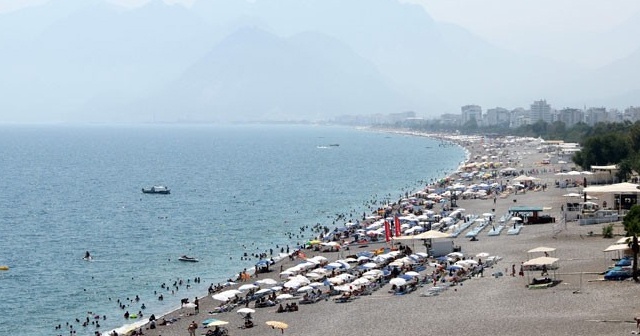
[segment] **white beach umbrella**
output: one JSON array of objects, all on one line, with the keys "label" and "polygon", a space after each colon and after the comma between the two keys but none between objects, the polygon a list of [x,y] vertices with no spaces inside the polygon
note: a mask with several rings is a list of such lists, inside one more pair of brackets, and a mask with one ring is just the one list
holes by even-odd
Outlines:
[{"label": "white beach umbrella", "polygon": [[297,292],[300,293],[306,292],[314,290],[314,288],[310,286],[304,286],[299,288],[298,287]]},{"label": "white beach umbrella", "polygon": [[389,283],[393,285],[400,286],[404,285],[408,282],[405,279],[401,278],[394,278],[390,280]]},{"label": "white beach umbrella", "polygon": [[286,294],[281,294],[276,297],[277,300],[289,300],[294,298],[294,296],[290,294],[284,293]]},{"label": "white beach umbrella", "polygon": [[270,285],[276,285],[278,282],[276,280],[269,278],[264,278],[266,279],[262,279],[255,282],[259,284]]},{"label": "white beach umbrella", "polygon": [[216,294],[212,295],[212,298],[219,301],[225,302],[229,301],[230,297],[224,295],[220,293],[218,294]]},{"label": "white beach umbrella", "polygon": [[259,290],[254,294],[259,295],[267,294],[273,292],[273,289],[269,288],[264,288],[266,289],[261,289]]},{"label": "white beach umbrella", "polygon": [[239,287],[238,288],[239,291],[246,291],[259,288],[259,287],[253,284],[245,284]]},{"label": "white beach umbrella", "polygon": [[250,308],[246,308],[246,307],[237,310],[237,313],[242,314],[246,314],[255,313],[255,310]]},{"label": "white beach umbrella", "polygon": [[286,282],[285,282],[283,286],[286,288],[298,288],[304,285],[302,283],[295,280],[291,280]]},{"label": "white beach umbrella", "polygon": [[362,285],[366,285],[370,283],[370,280],[365,277],[361,277],[361,278],[356,279],[351,283],[354,285],[358,286]]},{"label": "white beach umbrella", "polygon": [[416,277],[420,275],[418,272],[412,271],[407,271],[409,272],[405,272],[404,274],[410,276],[414,276]]},{"label": "white beach umbrella", "polygon": [[476,254],[476,257],[479,258],[485,258],[489,256],[491,254],[484,252],[483,252]]},{"label": "white beach umbrella", "polygon": [[369,269],[377,268],[378,266],[378,264],[371,262],[370,263],[366,263],[361,266],[362,268]]}]

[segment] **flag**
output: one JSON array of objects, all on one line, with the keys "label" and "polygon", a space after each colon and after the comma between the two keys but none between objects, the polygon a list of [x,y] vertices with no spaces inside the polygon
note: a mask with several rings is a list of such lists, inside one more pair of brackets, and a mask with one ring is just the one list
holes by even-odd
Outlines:
[{"label": "flag", "polygon": [[397,237],[401,236],[401,226],[400,221],[398,216],[395,216],[394,219],[395,232],[395,236]]},{"label": "flag", "polygon": [[390,222],[389,224],[389,222],[385,220],[384,224],[385,232],[385,238],[386,242],[389,242],[391,238]]}]

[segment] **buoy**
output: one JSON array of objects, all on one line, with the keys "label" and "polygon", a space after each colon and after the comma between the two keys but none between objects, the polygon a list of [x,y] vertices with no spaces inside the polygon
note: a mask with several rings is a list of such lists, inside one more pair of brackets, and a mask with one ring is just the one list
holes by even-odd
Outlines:
[{"label": "buoy", "polygon": [[9,270],[9,266],[5,265],[0,265],[0,270],[6,271]]}]

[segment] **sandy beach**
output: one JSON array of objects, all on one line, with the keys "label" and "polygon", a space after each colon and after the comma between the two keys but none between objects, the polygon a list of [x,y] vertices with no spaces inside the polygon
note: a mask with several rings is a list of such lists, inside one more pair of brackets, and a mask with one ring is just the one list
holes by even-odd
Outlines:
[{"label": "sandy beach", "polygon": [[[168,336],[188,335],[187,327],[194,320],[199,326],[195,335],[204,335],[209,328],[202,327],[202,320],[213,318],[230,322],[226,326],[230,335],[377,335],[391,333],[414,335],[456,334],[493,335],[612,335],[629,334],[636,329],[633,318],[640,314],[636,284],[631,281],[602,281],[602,272],[613,264],[612,255],[603,253],[604,249],[615,242],[623,232],[620,224],[616,224],[614,239],[604,239],[601,235],[603,224],[580,226],[575,222],[560,223],[561,209],[567,189],[554,187],[555,176],[554,165],[541,165],[544,154],[538,153],[532,144],[520,143],[507,147],[510,153],[518,153],[512,167],[524,170],[537,170],[535,176],[548,186],[544,191],[531,191],[495,198],[481,199],[459,199],[456,204],[468,214],[480,214],[494,211],[498,218],[515,205],[541,206],[547,208],[546,212],[558,220],[553,224],[525,225],[519,235],[507,235],[506,230],[497,236],[487,236],[487,230],[480,233],[477,241],[470,241],[462,235],[454,240],[466,257],[473,257],[482,251],[502,258],[498,263],[484,270],[484,277],[472,277],[433,296],[422,296],[432,285],[427,283],[407,295],[394,295],[388,292],[392,285],[387,284],[373,293],[346,303],[335,303],[332,298],[312,304],[299,305],[299,311],[276,313],[277,306],[257,309],[253,316],[254,328],[242,329],[243,317],[235,311],[243,305],[229,312],[210,314],[220,303],[208,295],[201,298],[199,313],[194,315],[192,309],[182,308],[165,316],[165,320],[176,319],[175,323],[150,330],[146,324],[142,329],[145,335]],[[540,276],[539,272],[529,272],[524,276],[511,276],[511,268],[529,259],[528,250],[540,246],[553,247],[560,266],[554,276],[563,282],[553,287],[541,289],[528,289],[526,285],[532,276]],[[292,261],[287,258],[272,267],[274,271],[251,278],[248,284],[267,277],[282,281],[278,273],[281,266],[285,269],[303,261],[299,258]],[[478,155],[485,155],[485,150],[479,142],[466,146],[472,159]],[[266,326],[265,322],[275,320],[289,324],[284,331]],[[352,251],[319,253],[331,260],[337,259]],[[425,252],[425,248],[417,242],[413,248],[415,252]],[[420,274],[429,275],[434,268],[430,266]],[[305,250],[307,258],[317,253]],[[491,276],[500,271],[504,276]],[[248,307],[255,308],[252,301]]]}]

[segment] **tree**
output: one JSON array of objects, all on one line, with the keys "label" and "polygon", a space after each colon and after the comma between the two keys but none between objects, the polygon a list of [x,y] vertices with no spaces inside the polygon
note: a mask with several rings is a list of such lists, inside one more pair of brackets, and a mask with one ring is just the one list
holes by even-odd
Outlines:
[{"label": "tree", "polygon": [[640,232],[640,205],[634,205],[626,215],[623,219],[623,224],[625,228],[626,235],[632,237],[632,242],[630,243],[633,253],[633,263],[632,267],[633,271],[633,278],[636,282],[640,281],[638,277],[638,253],[640,249],[637,236]]}]

